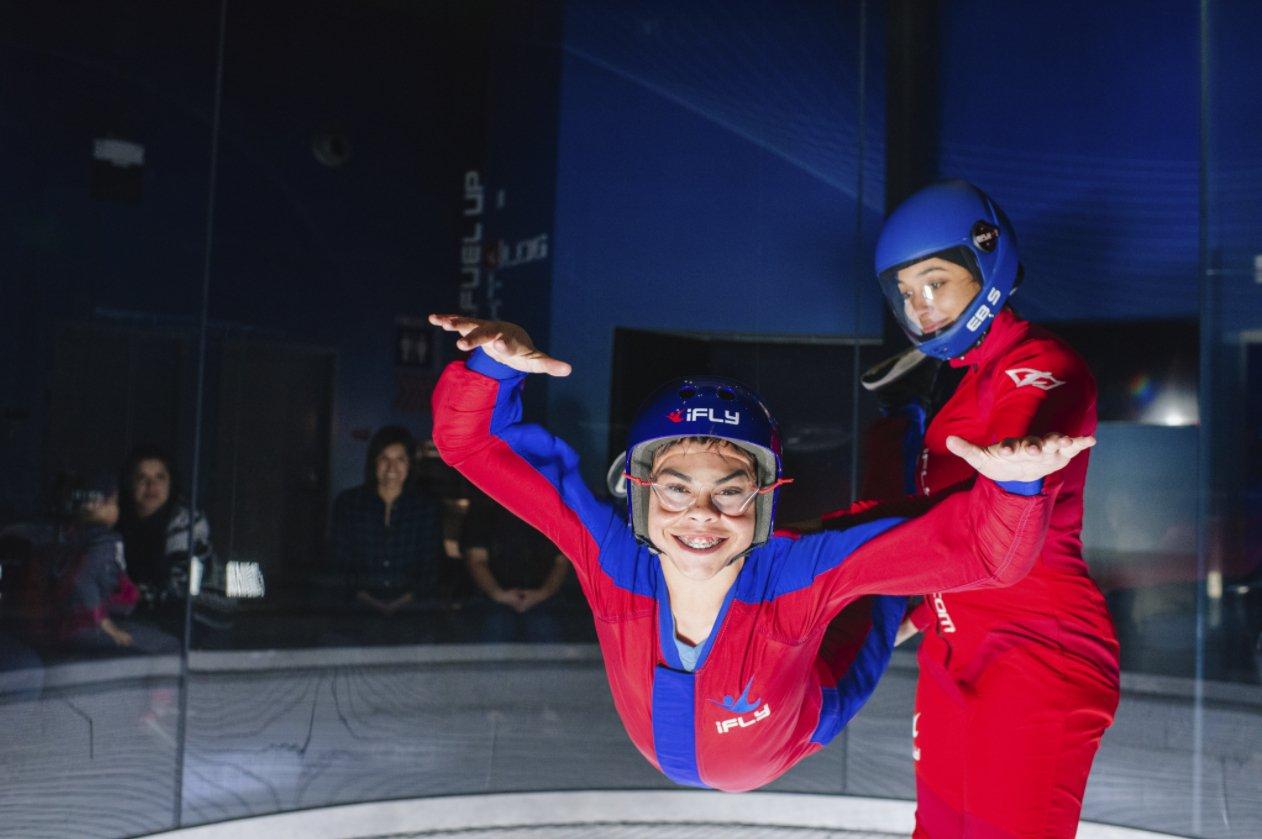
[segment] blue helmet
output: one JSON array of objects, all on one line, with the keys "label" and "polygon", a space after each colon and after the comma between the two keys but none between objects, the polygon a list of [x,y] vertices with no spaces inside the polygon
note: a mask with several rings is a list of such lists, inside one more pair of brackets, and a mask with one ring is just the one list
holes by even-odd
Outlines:
[{"label": "blue helmet", "polygon": [[782,479],[781,443],[778,428],[768,409],[756,393],[735,381],[719,377],[697,376],[674,380],[660,387],[645,400],[631,423],[624,470],[633,479],[627,482],[627,515],[636,539],[649,545],[647,534],[648,487],[634,481],[650,479],[654,457],[658,450],[672,441],[692,437],[706,437],[724,440],[751,454],[756,461],[758,485],[767,490],[755,498],[755,528],[752,548],[760,545],[771,536],[779,490]]},{"label": "blue helmet", "polygon": [[[961,355],[985,335],[991,321],[1016,288],[1020,271],[1016,235],[1007,217],[994,201],[980,189],[960,179],[933,184],[916,192],[896,208],[884,224],[877,243],[875,265],[879,281],[894,314],[913,344],[924,354],[947,360]],[[980,286],[962,313],[949,322],[926,333],[911,311],[896,282],[899,269],[935,256],[968,268]]]}]

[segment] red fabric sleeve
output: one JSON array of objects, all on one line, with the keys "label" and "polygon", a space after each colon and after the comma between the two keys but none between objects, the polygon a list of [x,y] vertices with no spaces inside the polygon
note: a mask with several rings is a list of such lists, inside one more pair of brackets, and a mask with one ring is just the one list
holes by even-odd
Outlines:
[{"label": "red fabric sleeve", "polygon": [[501,381],[468,368],[464,362],[452,362],[441,375],[433,395],[433,439],[443,459],[502,506],[550,539],[574,564],[581,579],[597,568],[601,545],[611,540],[631,538],[624,524],[607,504],[597,501],[582,481],[575,452],[566,444],[539,426],[521,422],[520,386],[522,375]]},{"label": "red fabric sleeve", "polygon": [[860,545],[839,568],[839,580],[832,588],[847,599],[866,594],[922,594],[928,591],[957,591],[1009,586],[1023,578],[1039,559],[1055,496],[1054,489],[1030,497],[1007,493],[988,479],[976,480],[970,491],[953,493],[919,517],[903,523]]},{"label": "red fabric sleeve", "polygon": [[878,519],[891,517],[912,518],[917,517],[942,500],[942,496],[931,498],[910,495],[899,498],[883,501],[875,501],[865,500],[857,501],[849,507],[824,514],[821,518],[821,528],[828,530],[841,530]]},{"label": "red fabric sleeve", "polygon": [[936,616],[930,607],[928,600],[922,600],[918,605],[911,610],[907,616],[917,630],[923,632],[934,623]]}]

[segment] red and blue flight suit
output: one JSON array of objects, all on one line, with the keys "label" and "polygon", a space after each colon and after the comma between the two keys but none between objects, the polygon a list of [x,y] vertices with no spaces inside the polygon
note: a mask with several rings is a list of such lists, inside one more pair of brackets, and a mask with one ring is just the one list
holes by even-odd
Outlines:
[{"label": "red and blue flight suit", "polygon": [[632,741],[648,761],[677,783],[740,792],[765,785],[834,738],[870,695],[888,663],[894,632],[905,611],[904,596],[878,596],[860,621],[848,612],[850,627],[862,624],[849,643],[823,643],[830,623],[843,607],[866,595],[902,595],[936,589],[960,590],[1012,584],[1023,576],[1038,555],[1055,491],[1039,483],[1003,485],[980,479],[970,492],[957,493],[912,523],[893,518],[800,538],[774,537],[750,551],[691,670],[681,662],[668,595],[659,558],[636,539],[631,526],[610,505],[595,498],[580,477],[576,452],[544,429],[521,421],[520,389],[525,376],[475,350],[467,363],[453,362],[443,373],[434,393],[434,440],[444,459],[506,508],[544,533],[569,558],[592,611],[616,709]]}]

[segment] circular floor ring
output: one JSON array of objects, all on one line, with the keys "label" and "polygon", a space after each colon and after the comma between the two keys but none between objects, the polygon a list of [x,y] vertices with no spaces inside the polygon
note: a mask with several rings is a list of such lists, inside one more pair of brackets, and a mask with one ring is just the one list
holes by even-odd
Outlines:
[{"label": "circular floor ring", "polygon": [[[772,839],[823,839],[827,837],[906,837],[912,830],[914,807],[913,802],[834,795],[755,792],[736,795],[703,791],[584,791],[580,792],[510,793],[424,798],[355,804],[267,815],[155,834],[166,839],[274,839],[279,836],[302,836],[311,839],[474,839],[605,839],[733,839],[768,837]],[[1083,839],[1137,839],[1170,835],[1084,822],[1077,835]]]}]

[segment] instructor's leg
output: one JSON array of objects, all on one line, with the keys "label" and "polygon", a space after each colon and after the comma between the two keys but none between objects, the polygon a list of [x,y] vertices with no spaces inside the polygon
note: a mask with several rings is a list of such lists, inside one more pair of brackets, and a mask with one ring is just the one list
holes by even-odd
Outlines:
[{"label": "instructor's leg", "polygon": [[[919,839],[964,836],[964,727],[967,714],[964,696],[940,663],[926,654],[932,651],[922,648],[919,658],[920,669],[912,726],[912,751],[915,768],[917,803],[915,837]],[[934,639],[927,637],[923,644],[934,645]]]},{"label": "instructor's leg", "polygon": [[1118,699],[1116,684],[1093,668],[1069,656],[1047,653],[1044,648],[1012,649],[988,663],[973,686],[965,728],[965,835],[986,839],[990,837],[1074,837],[1077,828],[1088,774],[1103,733],[1111,723]]}]

